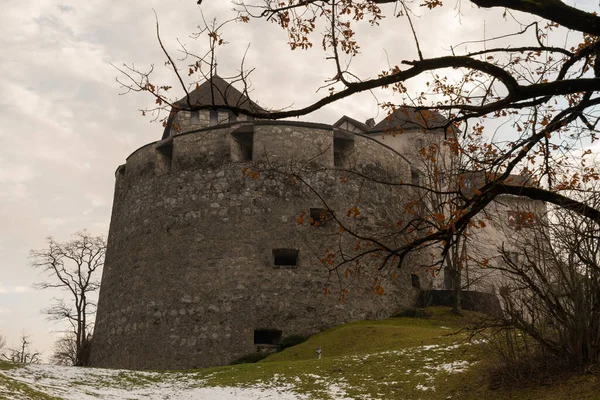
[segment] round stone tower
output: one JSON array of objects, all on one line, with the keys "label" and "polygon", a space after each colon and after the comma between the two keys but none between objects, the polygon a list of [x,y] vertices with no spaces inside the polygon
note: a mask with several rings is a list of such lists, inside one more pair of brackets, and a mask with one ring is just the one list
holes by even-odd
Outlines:
[{"label": "round stone tower", "polygon": [[[334,126],[301,122],[255,120],[220,110],[172,113],[163,140],[140,147],[117,169],[114,202],[91,356],[92,366],[139,369],[181,369],[221,365],[254,351],[272,351],[288,335],[309,335],[348,321],[386,317],[402,307],[413,305],[418,291],[412,287],[409,268],[390,271],[387,277],[377,270],[382,261],[376,257],[363,257],[358,263],[351,259],[366,243],[348,232],[377,233],[404,216],[399,200],[408,195],[405,187],[376,184],[371,178],[398,182],[411,180],[410,165],[398,152],[364,135]],[[258,107],[230,86],[221,87],[219,102]],[[195,104],[201,104],[207,89],[204,84],[193,93]],[[213,89],[225,83],[213,80]]]}]

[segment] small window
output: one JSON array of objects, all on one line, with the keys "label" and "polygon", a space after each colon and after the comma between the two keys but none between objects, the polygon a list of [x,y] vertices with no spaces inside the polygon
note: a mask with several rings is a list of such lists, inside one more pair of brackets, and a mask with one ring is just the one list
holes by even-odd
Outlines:
[{"label": "small window", "polygon": [[419,185],[420,179],[419,173],[416,169],[412,169],[411,167],[411,183],[414,185]]},{"label": "small window", "polygon": [[233,123],[231,122],[236,122],[237,120],[237,116],[235,114],[231,113],[229,113],[229,117],[228,122]]},{"label": "small window", "polygon": [[520,254],[517,252],[508,251],[504,253],[504,255],[508,262],[512,264],[517,265],[519,264]]},{"label": "small window", "polygon": [[311,225],[316,226],[321,226],[327,223],[327,221],[331,218],[331,214],[329,212],[326,208],[311,208],[310,211],[310,219],[309,221]]},{"label": "small window", "polygon": [[272,250],[274,262],[274,267],[284,267],[297,266],[299,250],[295,249],[274,249]]},{"label": "small window", "polygon": [[282,330],[272,329],[255,329],[254,332],[254,345],[279,345],[281,342],[282,334]]},{"label": "small window", "polygon": [[507,218],[508,226],[516,229],[520,229],[524,227],[531,227],[535,220],[535,216],[532,212],[512,211],[508,211]]},{"label": "small window", "polygon": [[444,187],[445,181],[445,174],[442,172],[437,172],[436,177],[436,181],[439,188],[440,188]]},{"label": "small window", "polygon": [[213,126],[218,124],[218,111],[214,110],[210,110],[210,126]]},{"label": "small window", "polygon": [[420,285],[420,280],[419,276],[415,274],[411,274],[411,283],[412,287],[419,289],[421,288]]},{"label": "small window", "polygon": [[454,289],[454,283],[456,275],[456,271],[455,270],[448,267],[443,268],[444,288],[446,290],[450,290]]},{"label": "small window", "polygon": [[196,123],[199,122],[199,111],[197,110],[193,111],[191,111],[191,119],[192,123]]},{"label": "small window", "polygon": [[509,287],[507,286],[503,286],[499,287],[499,292],[500,296],[508,296],[509,294]]},{"label": "small window", "polygon": [[354,143],[352,140],[341,138],[334,138],[334,167],[347,167],[349,157],[353,149]]},{"label": "small window", "polygon": [[253,147],[254,135],[252,130],[248,131],[241,129],[231,134],[233,139],[232,144],[232,161],[239,162],[248,161],[252,161],[253,157]]}]

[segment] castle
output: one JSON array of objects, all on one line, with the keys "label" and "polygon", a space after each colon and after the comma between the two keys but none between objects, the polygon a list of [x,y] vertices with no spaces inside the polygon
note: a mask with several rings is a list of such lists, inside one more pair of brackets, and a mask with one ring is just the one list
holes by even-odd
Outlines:
[{"label": "castle", "polygon": [[[251,352],[274,350],[287,335],[309,335],[352,320],[385,318],[404,307],[413,307],[422,287],[448,287],[443,278],[434,279],[416,267],[427,263],[428,253],[417,251],[398,268],[362,236],[382,237],[380,246],[400,245],[411,232],[393,234],[393,221],[407,220],[407,203],[413,204],[418,191],[408,185],[387,185],[380,182],[418,182],[423,178],[413,162],[423,139],[421,114],[406,108],[376,124],[371,120],[364,124],[345,116],[332,125],[305,122],[254,120],[241,113],[236,115],[226,110],[174,111],[170,114],[162,139],[139,148],[117,169],[113,207],[91,356],[92,366],[137,369],[186,369],[226,364]],[[261,108],[216,75],[180,101],[195,104],[228,104],[253,112]],[[403,135],[386,135],[391,126],[403,129]],[[443,138],[443,131],[427,132],[428,138]],[[438,114],[427,116],[441,122]]]}]

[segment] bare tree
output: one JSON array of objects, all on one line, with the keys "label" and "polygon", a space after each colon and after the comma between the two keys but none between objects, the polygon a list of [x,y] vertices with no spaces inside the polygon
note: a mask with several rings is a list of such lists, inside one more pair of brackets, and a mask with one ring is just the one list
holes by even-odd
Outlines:
[{"label": "bare tree", "polygon": [[[195,37],[207,40],[207,47],[194,53],[183,45],[181,61],[172,58],[159,35],[159,43],[184,95],[180,102],[169,97],[171,86],[153,82],[152,70],[145,72],[126,66],[119,68],[122,74],[119,79],[126,91],[146,92],[155,98],[156,108],[143,112],[172,113],[220,108],[256,118],[275,119],[304,115],[344,98],[377,88],[386,88],[397,95],[395,102],[381,104],[390,114],[405,106],[412,106],[422,115],[421,126],[423,132],[441,130],[449,137],[457,127],[467,140],[463,142],[448,140],[445,146],[468,160],[467,167],[484,178],[482,184],[468,196],[455,190],[447,190],[442,201],[446,204],[423,221],[438,220],[437,227],[407,242],[380,251],[398,258],[398,267],[409,253],[435,243],[441,243],[442,260],[460,260],[458,254],[452,254],[480,214],[499,195],[510,194],[546,201],[600,223],[600,210],[570,195],[569,190],[580,190],[583,182],[599,178],[597,171],[584,164],[588,151],[578,152],[584,142],[596,140],[600,84],[599,49],[600,17],[595,13],[557,1],[505,0],[471,0],[478,7],[498,9],[498,17],[517,11],[527,14],[534,22],[508,34],[482,40],[478,36],[467,42],[448,46],[448,55],[428,57],[428,50],[420,47],[418,21],[412,18],[419,9],[423,12],[448,6],[437,0],[425,1],[419,4],[392,0],[321,0],[280,2],[273,0],[234,0],[235,13],[229,21],[248,22],[266,20],[278,24],[287,35],[291,50],[306,49],[319,42],[332,66],[331,77],[323,84],[328,94],[313,103],[296,109],[272,110],[241,106],[235,103],[216,104],[214,99],[227,96],[212,96],[213,102],[193,103],[190,91],[198,81],[213,79],[215,54],[226,43],[227,23],[205,23]],[[375,71],[363,77],[351,69],[351,60],[360,53],[361,42],[373,46],[372,38],[360,38],[359,24],[377,25],[385,17],[398,19],[398,28],[405,18],[414,36],[414,58],[402,60],[385,71]],[[540,185],[514,184],[507,178],[522,171],[529,172]],[[229,80],[243,85],[244,94],[249,94],[248,77],[252,70],[245,69],[243,58],[240,72]],[[493,121],[511,135],[485,136],[487,121]],[[410,94],[406,85],[424,76],[428,81],[427,87]],[[582,165],[575,177],[570,168],[574,159]],[[446,118],[434,119],[430,110],[442,111]],[[572,46],[564,40],[549,40],[561,34],[573,42]],[[449,69],[458,73],[444,75]]]},{"label": "bare tree", "polygon": [[7,360],[15,363],[30,364],[38,364],[41,360],[41,353],[36,350],[31,350],[30,346],[31,344],[29,337],[24,331],[21,336],[20,343],[18,347],[13,348],[9,348],[7,353],[1,355]]},{"label": "bare tree", "polygon": [[[412,152],[415,156],[412,161],[413,173],[417,174],[412,183],[417,189],[415,193],[416,197],[414,201],[420,204],[421,211],[416,215],[415,224],[418,230],[426,234],[442,229],[445,219],[444,215],[452,215],[464,204],[464,198],[456,195],[465,192],[464,184],[469,178],[464,174],[468,165],[463,154],[453,154],[444,143],[444,137],[439,135],[424,135],[417,142],[415,148]],[[454,238],[452,246],[445,254],[445,259],[440,259],[439,270],[444,276],[444,289],[452,290],[452,304],[453,312],[457,314],[461,313],[462,272],[468,262],[467,251],[468,243],[470,239],[469,231],[465,230]]]},{"label": "bare tree", "polygon": [[6,341],[3,335],[1,333],[0,336],[0,351],[5,347],[6,343]]},{"label": "bare tree", "polygon": [[54,343],[53,353],[51,357],[51,362],[58,365],[66,365],[64,366],[77,365],[77,357],[78,351],[76,338],[72,332],[68,332],[59,339]]},{"label": "bare tree", "polygon": [[[580,366],[596,365],[600,360],[600,285],[598,279],[600,275],[600,225],[575,213],[555,208],[547,217],[532,216],[526,227],[514,232],[513,240],[519,243],[519,247],[501,246],[500,259],[490,265],[503,274],[505,283],[500,289],[504,315],[499,325],[503,330],[515,328],[529,337],[539,346],[542,354]],[[512,349],[519,349],[523,338],[513,337]],[[517,353],[509,353],[511,361],[518,361]],[[596,206],[599,198],[595,191]]]},{"label": "bare tree", "polygon": [[50,320],[65,321],[70,325],[70,333],[74,336],[76,355],[73,365],[87,365],[88,361],[91,333],[93,325],[93,316],[96,310],[96,304],[93,295],[100,288],[100,271],[103,265],[106,248],[106,240],[102,237],[93,237],[84,231],[74,234],[72,240],[62,243],[57,242],[51,238],[47,239],[48,248],[37,250],[32,250],[30,254],[31,265],[48,273],[49,281],[37,284],[38,289],[58,288],[68,292],[68,299],[54,299],[54,303],[49,307],[42,310]]}]

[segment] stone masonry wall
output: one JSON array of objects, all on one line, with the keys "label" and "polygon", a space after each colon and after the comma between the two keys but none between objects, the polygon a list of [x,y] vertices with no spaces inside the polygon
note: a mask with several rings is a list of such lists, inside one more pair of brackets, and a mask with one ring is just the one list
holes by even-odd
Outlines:
[{"label": "stone masonry wall", "polygon": [[[298,217],[324,205],[314,192],[319,193],[345,225],[368,232],[383,229],[384,224],[400,219],[401,207],[392,206],[404,196],[402,189],[376,184],[333,167],[333,131],[324,125],[306,124],[253,122],[253,161],[232,162],[233,132],[243,127],[242,122],[178,135],[166,142],[149,144],[134,152],[118,170],[106,261],[102,281],[91,360],[93,366],[140,369],[179,369],[222,365],[257,349],[254,339],[254,329],[281,329],[283,337],[294,334],[308,335],[348,321],[387,317],[401,307],[414,305],[418,290],[411,287],[408,269],[396,270],[397,276],[383,276],[375,270],[381,260],[364,261],[360,277],[344,278],[343,270],[331,272],[320,260],[331,249],[354,246],[354,240],[340,233],[334,221],[318,226],[298,222]],[[382,148],[359,138],[354,144],[354,163],[367,171],[380,171],[399,180],[408,168]],[[297,266],[274,266],[273,249],[296,249],[299,253]],[[291,172],[301,174],[308,186],[290,179]],[[348,215],[347,210],[359,204],[361,216]],[[373,294],[375,282],[386,289],[383,295]],[[338,295],[340,285],[349,290],[343,302]]]}]

